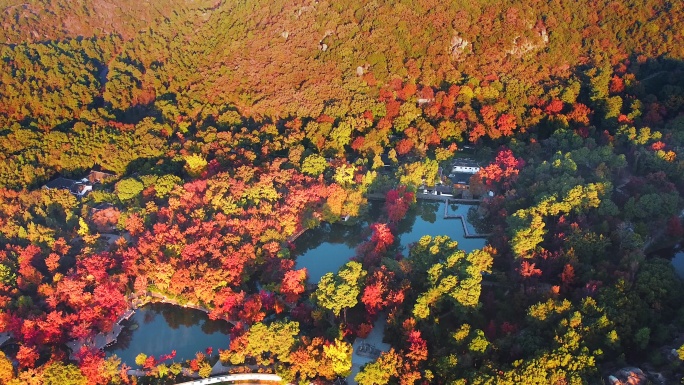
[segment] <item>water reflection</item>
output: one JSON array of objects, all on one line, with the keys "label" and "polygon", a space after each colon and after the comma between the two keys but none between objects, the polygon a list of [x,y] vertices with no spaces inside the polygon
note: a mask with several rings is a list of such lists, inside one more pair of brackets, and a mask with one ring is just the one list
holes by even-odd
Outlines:
[{"label": "water reflection", "polygon": [[[198,322],[198,315],[193,311],[189,312],[185,311],[178,311],[176,306],[165,306],[160,309],[160,312],[164,319],[166,323],[170,328],[175,330],[180,328],[185,327],[189,328],[195,326]],[[203,314],[202,312],[199,313]]]},{"label": "water reflection", "polygon": [[684,251],[680,251],[676,253],[672,259],[672,263],[677,274],[680,278],[684,278]]},{"label": "water reflection", "polygon": [[297,258],[296,268],[306,267],[309,274],[309,283],[317,283],[325,273],[336,271],[354,255],[356,247],[367,238],[368,228],[365,223],[352,226],[337,224],[326,224],[315,229],[309,230],[296,240],[294,254]]},{"label": "water reflection", "polygon": [[[369,224],[381,219],[383,202],[374,201],[369,204],[367,217],[353,225],[343,224],[325,224],[315,229],[309,230],[296,240],[293,254],[297,259],[296,268],[306,267],[309,272],[309,283],[317,283],[326,272],[334,272],[356,254],[354,249],[370,237]],[[421,200],[409,210],[406,216],[397,226],[397,232],[399,240],[399,249],[406,257],[410,243],[417,242],[423,235],[446,235],[458,241],[460,248],[468,252],[483,247],[486,243],[485,239],[477,238],[465,238],[462,222],[457,219],[444,219],[445,203],[436,201],[425,201]],[[448,211],[450,215],[460,214],[467,218],[477,214],[468,211],[476,211],[475,206],[450,204]],[[467,224],[470,233],[477,233],[476,229],[471,225]]]},{"label": "water reflection", "polygon": [[670,246],[660,249],[654,251],[648,254],[651,257],[655,257],[667,259],[670,259],[673,267],[675,271],[680,278],[684,279],[684,244],[677,244],[679,245]]},{"label": "water reflection", "polygon": [[224,321],[215,321],[209,320],[206,314],[200,311],[167,304],[149,304],[136,311],[129,321],[123,323],[124,329],[119,336],[116,343],[105,350],[108,356],[115,354],[121,358],[123,362],[132,367],[136,367],[135,358],[140,352],[157,357],[176,351],[176,362],[194,358],[197,352],[203,352],[209,347],[225,349],[229,347],[229,338],[230,324]]},{"label": "water reflection", "polygon": [[[485,245],[486,240],[482,238],[465,238],[463,227],[460,219],[444,219],[445,207],[445,202],[419,201],[407,214],[405,218],[400,222],[398,227],[401,250],[404,255],[408,256],[408,249],[411,244],[418,241],[424,235],[436,236],[441,235],[446,235],[458,242],[461,249],[469,252],[475,249],[481,248]],[[449,215],[461,214],[467,218],[471,207],[474,211],[476,206],[468,205],[449,204]],[[475,229],[470,225],[466,223],[471,233],[476,233]]]},{"label": "water reflection", "polygon": [[367,234],[367,222],[353,225],[322,223],[318,228],[307,231],[298,238],[295,245],[295,255],[302,255],[309,251],[318,248],[320,243],[326,243],[343,245],[349,249],[353,249],[360,244],[362,240]]}]

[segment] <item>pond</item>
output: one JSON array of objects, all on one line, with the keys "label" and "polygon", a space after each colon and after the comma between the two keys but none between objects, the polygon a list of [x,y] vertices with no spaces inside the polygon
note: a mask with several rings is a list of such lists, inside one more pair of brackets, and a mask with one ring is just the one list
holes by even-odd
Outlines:
[{"label": "pond", "polygon": [[175,362],[181,362],[195,357],[196,352],[204,352],[208,347],[212,347],[216,353],[217,349],[227,349],[230,342],[229,338],[230,324],[224,321],[215,321],[209,320],[207,315],[201,311],[168,304],[149,304],[138,309],[132,317],[127,321],[122,322],[123,330],[117,339],[116,343],[105,349],[107,356],[116,355],[125,363],[133,368],[137,368],[135,361],[136,356],[141,353],[157,358],[176,350]]},{"label": "pond", "polygon": [[[383,203],[378,201],[370,201],[366,218],[352,225],[340,224],[323,224],[318,228],[307,231],[296,240],[293,254],[296,258],[296,269],[307,267],[309,274],[309,283],[317,283],[323,275],[329,272],[335,272],[353,256],[356,248],[370,237],[369,224],[380,218]],[[483,247],[486,243],[485,238],[465,238],[463,227],[460,219],[444,219],[445,207],[445,202],[419,200],[398,225],[399,250],[403,255],[408,256],[408,248],[410,244],[418,241],[424,235],[436,236],[441,235],[446,235],[458,241],[460,248],[468,252]],[[461,205],[449,204],[448,215],[460,214],[467,218],[468,211],[473,205]],[[478,233],[471,224],[465,221],[470,233]]]},{"label": "pond", "polygon": [[647,256],[654,258],[658,258],[669,259],[677,275],[682,279],[684,279],[684,244],[679,244],[671,245],[649,252]]},{"label": "pond", "polygon": [[318,228],[307,231],[296,240],[294,254],[297,258],[296,263],[296,269],[307,267],[310,283],[317,283],[324,274],[336,271],[354,256],[356,247],[366,240],[370,234],[366,221],[353,225],[322,223]]},{"label": "pond", "polygon": [[676,272],[679,277],[684,279],[684,251],[678,251],[680,252],[676,252],[672,258],[672,265],[673,265]]},{"label": "pond", "polygon": [[[458,241],[459,248],[467,252],[484,247],[486,240],[485,238],[466,238],[461,220],[453,218],[445,219],[444,215],[446,203],[442,202],[428,201],[419,201],[399,224],[399,237],[403,255],[407,256],[410,244],[416,242],[424,235],[436,236],[441,235],[447,235],[452,239]],[[463,205],[449,204],[448,213],[450,216],[459,214],[468,219],[468,213],[471,208],[476,209],[471,205]],[[465,222],[468,227],[470,233],[478,233],[467,220]]]}]

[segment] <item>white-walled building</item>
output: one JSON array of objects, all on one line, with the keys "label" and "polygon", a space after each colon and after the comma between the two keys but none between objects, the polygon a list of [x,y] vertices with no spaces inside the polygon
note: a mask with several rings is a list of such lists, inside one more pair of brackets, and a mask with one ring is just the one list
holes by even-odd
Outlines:
[{"label": "white-walled building", "polygon": [[452,173],[456,174],[457,173],[462,173],[475,174],[479,171],[481,167],[478,163],[471,159],[457,159],[452,164]]}]

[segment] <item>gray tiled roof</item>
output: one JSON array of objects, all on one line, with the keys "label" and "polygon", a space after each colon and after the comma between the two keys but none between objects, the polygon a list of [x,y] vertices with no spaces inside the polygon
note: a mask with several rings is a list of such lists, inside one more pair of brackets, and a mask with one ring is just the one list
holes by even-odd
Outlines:
[{"label": "gray tiled roof", "polygon": [[46,183],[43,187],[45,188],[54,189],[70,189],[77,181],[61,177],[59,177],[55,179]]}]

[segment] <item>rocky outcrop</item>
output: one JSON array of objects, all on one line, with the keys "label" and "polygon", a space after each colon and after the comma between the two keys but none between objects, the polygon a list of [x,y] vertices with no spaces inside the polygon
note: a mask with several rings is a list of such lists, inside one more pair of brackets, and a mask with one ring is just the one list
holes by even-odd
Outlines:
[{"label": "rocky outcrop", "polygon": [[458,33],[452,37],[449,47],[449,51],[453,59],[458,61],[463,60],[467,52],[468,48],[471,43],[467,40],[460,36],[459,37]]},{"label": "rocky outcrop", "polygon": [[549,40],[548,32],[545,26],[540,21],[533,28],[531,24],[530,27],[534,32],[532,37],[517,36],[513,38],[512,47],[506,51],[506,54],[520,57],[529,52],[536,51],[544,48],[548,44]]}]

